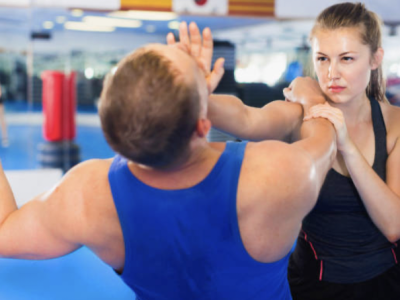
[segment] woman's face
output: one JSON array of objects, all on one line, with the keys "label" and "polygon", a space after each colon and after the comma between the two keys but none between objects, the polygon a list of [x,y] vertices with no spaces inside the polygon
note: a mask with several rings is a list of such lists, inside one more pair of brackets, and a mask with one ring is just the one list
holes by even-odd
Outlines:
[{"label": "woman's face", "polygon": [[341,28],[336,30],[322,29],[318,29],[315,33],[312,39],[313,60],[314,68],[318,78],[320,86],[323,92],[330,98],[333,103],[347,103],[352,100],[366,98],[366,88],[369,82],[372,69],[376,69],[379,65],[375,61],[371,59],[371,52],[369,46],[362,44],[360,32],[358,28]]}]

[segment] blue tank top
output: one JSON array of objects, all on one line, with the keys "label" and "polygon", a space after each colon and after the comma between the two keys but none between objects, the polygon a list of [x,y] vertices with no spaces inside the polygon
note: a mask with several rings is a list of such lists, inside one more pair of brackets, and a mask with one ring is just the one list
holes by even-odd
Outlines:
[{"label": "blue tank top", "polygon": [[173,300],[212,299],[216,300],[227,299],[234,300],[255,299],[291,299],[287,278],[288,255],[275,263],[260,263],[251,258],[245,249],[240,236],[236,207],[236,197],[239,176],[246,144],[229,142],[210,174],[202,181],[189,189],[171,190],[162,190],[151,187],[138,180],[129,170],[126,159],[116,155],[109,172],[109,180],[113,197],[122,228],[126,255],[124,271],[121,275],[126,284],[130,286],[140,300],[160,299]]},{"label": "blue tank top", "polygon": [[[352,283],[364,281],[373,278],[382,273],[397,263],[396,250],[397,244],[391,244],[375,225],[369,216],[358,192],[351,178],[344,176],[332,169],[328,173],[320,193],[319,198],[315,207],[304,220],[300,237],[304,239],[309,243],[298,243],[297,247],[310,247],[317,259],[321,261],[320,280],[338,283]],[[386,181],[386,162],[388,157],[386,139],[386,129],[379,103],[374,99],[370,99],[371,106],[373,127],[375,138],[375,156],[373,166],[374,171],[379,175],[382,180]]]}]

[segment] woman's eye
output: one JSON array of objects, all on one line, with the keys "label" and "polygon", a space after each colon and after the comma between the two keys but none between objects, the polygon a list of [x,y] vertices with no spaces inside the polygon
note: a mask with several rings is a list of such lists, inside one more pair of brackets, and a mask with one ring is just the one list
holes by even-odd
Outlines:
[{"label": "woman's eye", "polygon": [[353,59],[353,57],[343,57],[343,60],[346,61],[352,61]]},{"label": "woman's eye", "polygon": [[325,57],[317,57],[317,60],[320,61],[325,61],[328,59]]}]

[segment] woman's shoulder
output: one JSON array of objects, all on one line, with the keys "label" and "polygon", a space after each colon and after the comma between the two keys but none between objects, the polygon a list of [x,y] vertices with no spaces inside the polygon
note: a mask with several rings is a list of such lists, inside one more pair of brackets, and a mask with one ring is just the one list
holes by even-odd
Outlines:
[{"label": "woman's shoulder", "polygon": [[397,107],[392,105],[388,103],[384,103],[380,102],[380,104],[385,123],[387,135],[387,143],[388,153],[391,153],[392,150],[396,144],[400,136],[400,107]]},{"label": "woman's shoulder", "polygon": [[387,130],[398,129],[400,132],[400,107],[395,106],[385,102],[380,102],[380,104],[385,123]]}]

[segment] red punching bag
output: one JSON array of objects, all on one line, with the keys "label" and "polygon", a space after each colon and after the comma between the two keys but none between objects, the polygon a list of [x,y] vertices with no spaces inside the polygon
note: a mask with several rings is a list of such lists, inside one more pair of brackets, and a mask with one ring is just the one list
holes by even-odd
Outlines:
[{"label": "red punching bag", "polygon": [[75,121],[75,111],[76,101],[75,97],[76,93],[75,82],[75,73],[71,73],[69,76],[65,76],[64,73],[55,71],[46,71],[42,73],[42,80],[43,84],[42,89],[43,113],[44,114],[43,135],[45,140],[51,142],[66,141],[70,141],[74,139],[76,134]]}]

